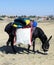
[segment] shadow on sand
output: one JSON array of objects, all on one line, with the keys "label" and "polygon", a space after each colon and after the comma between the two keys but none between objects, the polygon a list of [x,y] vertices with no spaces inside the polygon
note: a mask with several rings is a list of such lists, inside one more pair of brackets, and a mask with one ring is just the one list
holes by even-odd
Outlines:
[{"label": "shadow on sand", "polygon": [[[31,51],[33,50],[29,50],[29,53],[28,53],[28,49],[21,47],[14,46],[14,47],[16,51],[16,53],[21,54],[36,54],[34,53],[45,55],[47,55],[47,53],[40,52],[39,50],[35,51],[35,53]],[[11,46],[2,46],[1,48],[0,46],[0,51],[3,52],[7,53],[6,54],[10,53],[11,54],[15,54],[13,51]]]}]

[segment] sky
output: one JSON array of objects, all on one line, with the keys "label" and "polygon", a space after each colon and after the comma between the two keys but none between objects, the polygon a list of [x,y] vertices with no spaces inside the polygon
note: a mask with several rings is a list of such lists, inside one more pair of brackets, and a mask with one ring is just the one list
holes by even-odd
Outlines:
[{"label": "sky", "polygon": [[19,15],[17,16],[25,15],[29,16],[30,15],[43,16],[50,15],[54,15],[54,0],[0,0],[0,15]]}]

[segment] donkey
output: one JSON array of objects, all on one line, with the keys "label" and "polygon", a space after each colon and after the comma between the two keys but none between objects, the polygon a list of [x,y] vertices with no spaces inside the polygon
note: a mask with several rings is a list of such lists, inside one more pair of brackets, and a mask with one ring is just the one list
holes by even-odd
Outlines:
[{"label": "donkey", "polygon": [[[38,38],[41,40],[42,44],[42,48],[44,52],[48,51],[50,45],[49,42],[52,37],[52,34],[49,38],[49,40],[43,30],[39,27],[38,28],[37,26],[33,32],[32,36],[33,48],[33,52],[35,52],[35,39]],[[29,44],[28,47],[28,51],[29,53],[30,46]]]},{"label": "donkey", "polygon": [[[52,37],[52,34],[49,38],[49,40],[47,37],[44,32],[40,27],[36,27],[32,34],[32,38],[33,46],[33,52],[35,52],[35,39],[38,38],[41,40],[42,44],[42,48],[44,52],[48,51],[50,45],[49,42]],[[16,51],[14,47],[13,43],[12,41],[11,45],[14,52],[16,53]],[[30,46],[29,44],[28,47],[28,51],[29,53]],[[7,43],[7,45],[8,45],[8,44]]]}]

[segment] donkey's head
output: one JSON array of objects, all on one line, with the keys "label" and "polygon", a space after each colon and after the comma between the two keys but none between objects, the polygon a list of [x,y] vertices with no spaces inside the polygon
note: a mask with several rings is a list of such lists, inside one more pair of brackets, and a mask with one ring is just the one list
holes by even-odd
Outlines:
[{"label": "donkey's head", "polygon": [[51,35],[48,40],[47,40],[42,44],[42,48],[44,52],[48,51],[50,45],[49,42],[52,37]]}]

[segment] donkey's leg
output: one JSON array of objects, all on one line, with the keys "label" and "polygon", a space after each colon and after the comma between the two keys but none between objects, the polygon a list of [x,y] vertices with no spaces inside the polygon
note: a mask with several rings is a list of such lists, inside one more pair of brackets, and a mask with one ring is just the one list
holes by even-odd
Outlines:
[{"label": "donkey's leg", "polygon": [[35,54],[35,40],[33,40],[33,51]]},{"label": "donkey's leg", "polygon": [[11,46],[14,52],[15,54],[16,52],[16,51],[14,47],[13,42],[11,42]]},{"label": "donkey's leg", "polygon": [[11,37],[11,45],[14,52],[15,54],[16,52],[16,51],[13,44],[14,42],[13,41],[14,39],[14,35],[11,35],[10,39]]},{"label": "donkey's leg", "polygon": [[6,44],[7,44],[8,47],[9,45],[9,44],[11,41],[10,36],[9,38]]},{"label": "donkey's leg", "polygon": [[29,54],[30,47],[29,43],[28,46],[28,52]]}]

